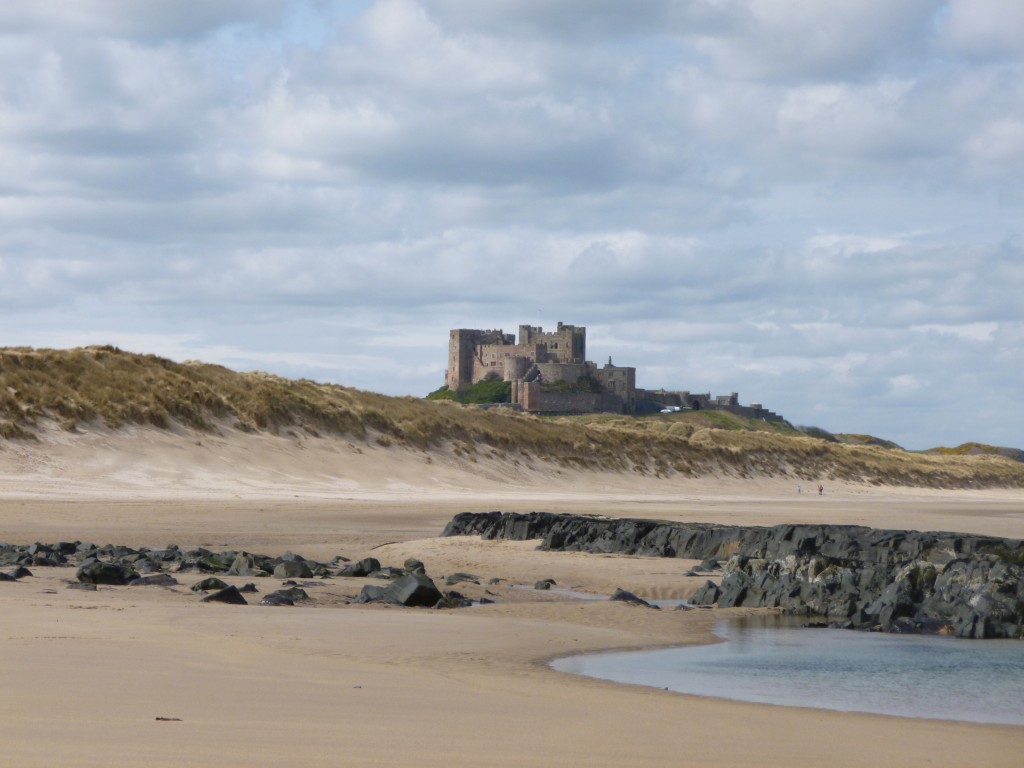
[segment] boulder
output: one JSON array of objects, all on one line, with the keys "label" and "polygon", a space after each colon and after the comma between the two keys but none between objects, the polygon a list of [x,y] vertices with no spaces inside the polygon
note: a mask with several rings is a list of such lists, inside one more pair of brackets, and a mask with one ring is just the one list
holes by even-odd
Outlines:
[{"label": "boulder", "polygon": [[721,592],[719,586],[714,582],[707,580],[704,585],[696,590],[690,598],[690,602],[695,605],[704,606],[709,606],[715,604],[718,600]]},{"label": "boulder", "polygon": [[226,572],[227,575],[244,576],[248,576],[267,575],[266,569],[262,568],[257,556],[246,552],[240,552],[235,558]]},{"label": "boulder", "polygon": [[444,593],[441,598],[434,606],[435,609],[449,609],[471,607],[473,601],[456,591],[449,591]]},{"label": "boulder", "polygon": [[608,600],[615,601],[624,602],[628,604],[657,609],[659,607],[651,604],[633,593],[617,587]]},{"label": "boulder", "polygon": [[476,584],[480,583],[479,577],[469,573],[457,572],[446,577],[445,582],[447,586],[452,586],[461,582],[466,582]]},{"label": "boulder", "polygon": [[293,606],[295,602],[282,591],[276,591],[268,594],[260,600],[259,604],[262,606]]},{"label": "boulder", "polygon": [[123,565],[95,560],[91,560],[77,568],[76,577],[81,582],[93,584],[118,585],[125,585],[137,575],[131,568]]},{"label": "boulder", "polygon": [[132,580],[129,584],[131,586],[162,586],[167,587],[179,584],[178,580],[169,574],[161,573],[140,577]]},{"label": "boulder", "polygon": [[363,586],[362,590],[356,598],[354,602],[361,603],[379,602],[387,600],[387,587],[372,584]]},{"label": "boulder", "polygon": [[399,578],[407,573],[404,569],[391,566],[384,566],[379,569],[371,572],[366,575],[369,578],[374,578],[386,580],[391,580]]},{"label": "boulder", "polygon": [[309,597],[305,590],[299,587],[292,587],[288,589],[278,590],[267,595],[269,597],[273,595],[277,595],[285,598],[293,602],[304,601],[309,600]]},{"label": "boulder", "polygon": [[433,607],[442,598],[442,594],[431,579],[424,574],[411,573],[391,583],[386,589],[386,599],[391,602],[408,607]]},{"label": "boulder", "polygon": [[381,563],[376,558],[370,557],[354,563],[348,563],[338,571],[338,576],[349,577],[365,577],[372,573],[381,569]]},{"label": "boulder", "polygon": [[208,577],[192,585],[191,590],[197,592],[204,592],[224,590],[229,586],[226,582],[216,577]]},{"label": "boulder", "polygon": [[301,560],[288,560],[282,562],[275,566],[273,573],[274,578],[282,579],[303,578],[312,578],[314,574],[308,563]]},{"label": "boulder", "polygon": [[229,586],[225,588],[201,598],[201,602],[207,603],[214,602],[236,605],[247,605],[248,603],[236,586]]}]

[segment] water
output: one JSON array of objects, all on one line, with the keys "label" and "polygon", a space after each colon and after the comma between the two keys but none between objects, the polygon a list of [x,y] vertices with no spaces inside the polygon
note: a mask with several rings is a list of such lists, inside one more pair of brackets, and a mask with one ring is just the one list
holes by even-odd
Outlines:
[{"label": "water", "polygon": [[1024,641],[974,641],[932,636],[913,636],[820,629],[803,629],[769,619],[723,623],[715,632],[728,642],[705,646],[560,658],[551,664],[555,669],[619,682],[647,685],[683,693],[782,705],[1024,726]]}]

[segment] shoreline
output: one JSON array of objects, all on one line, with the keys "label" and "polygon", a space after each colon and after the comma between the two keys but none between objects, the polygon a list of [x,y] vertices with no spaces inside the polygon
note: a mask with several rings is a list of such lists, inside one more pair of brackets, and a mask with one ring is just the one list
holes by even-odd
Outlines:
[{"label": "shoreline", "polygon": [[[796,704],[789,701],[768,701],[736,695],[719,695],[634,680],[622,679],[629,672],[620,672],[615,675],[608,672],[559,669],[554,666],[557,662],[576,658],[612,656],[652,653],[663,651],[686,651],[733,643],[751,642],[750,638],[744,638],[742,624],[750,619],[762,620],[774,616],[781,619],[788,618],[777,609],[752,609],[744,613],[719,618],[709,631],[710,637],[685,644],[656,645],[632,648],[598,649],[549,658],[543,661],[549,668],[560,674],[608,682],[615,685],[634,686],[653,691],[666,692],[686,697],[800,710],[822,711],[842,714],[867,715],[916,721],[1024,728],[1024,721],[1011,723],[989,719],[970,719],[919,714],[907,714],[871,709],[846,708],[840,706]],[[836,629],[828,630],[813,628],[804,629],[797,623],[800,617],[787,617],[793,619],[789,625],[770,627],[766,621],[754,631],[772,632],[777,629],[813,632],[843,632],[845,637],[855,637],[859,634],[875,637],[896,637],[891,635]],[[936,635],[899,636],[899,642],[913,642],[920,639],[952,644],[965,651],[967,640]],[[993,644],[1008,648],[1012,645],[1020,646],[1021,640],[1002,639],[985,641],[985,648]],[[721,636],[717,630],[731,625],[736,637]]]}]

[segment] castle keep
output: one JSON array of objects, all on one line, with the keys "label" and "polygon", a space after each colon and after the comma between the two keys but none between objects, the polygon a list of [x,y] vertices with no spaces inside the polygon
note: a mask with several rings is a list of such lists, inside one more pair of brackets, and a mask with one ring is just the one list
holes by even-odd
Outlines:
[{"label": "castle keep", "polygon": [[449,359],[446,384],[452,390],[490,378],[508,381],[512,383],[512,402],[525,410],[568,413],[599,412],[635,413],[635,369],[615,366],[610,362],[601,368],[586,359],[586,328],[559,323],[555,332],[545,332],[542,327],[519,325],[519,339],[500,330],[455,329],[450,332]]},{"label": "castle keep", "polygon": [[755,404],[741,407],[737,393],[713,398],[710,393],[694,394],[687,391],[644,390],[636,388],[636,368],[613,365],[611,358],[603,367],[586,360],[586,328],[559,323],[555,331],[546,332],[539,326],[520,325],[518,339],[499,330],[454,329],[450,331],[448,368],[445,382],[449,389],[456,390],[487,379],[496,379],[511,382],[512,403],[525,411],[551,413],[609,412],[630,414],[642,411],[692,409],[725,410],[749,417],[782,422],[782,417]]}]

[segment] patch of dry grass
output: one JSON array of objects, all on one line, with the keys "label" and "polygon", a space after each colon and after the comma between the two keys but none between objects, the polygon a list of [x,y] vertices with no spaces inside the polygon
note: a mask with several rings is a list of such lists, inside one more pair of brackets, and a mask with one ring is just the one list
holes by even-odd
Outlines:
[{"label": "patch of dry grass", "polygon": [[394,397],[305,380],[290,380],[263,373],[241,373],[201,362],[176,363],[156,356],[131,354],[109,346],[66,350],[0,349],[0,439],[30,439],[43,423],[55,423],[71,432],[85,425],[103,425],[115,429],[132,423],[211,432],[226,424],[251,432],[345,436],[352,440],[450,454],[470,463],[482,457],[526,465],[539,462],[597,471],[632,472],[653,476],[702,476],[711,474],[741,477],[776,476],[813,481],[831,479],[875,484],[929,487],[1024,487],[1024,465],[996,455],[953,455],[914,454],[870,445],[845,445],[807,437],[789,425],[754,421],[727,413],[693,412],[635,417],[600,414],[570,417],[544,417],[408,397]]}]

